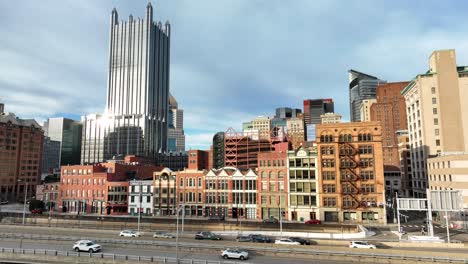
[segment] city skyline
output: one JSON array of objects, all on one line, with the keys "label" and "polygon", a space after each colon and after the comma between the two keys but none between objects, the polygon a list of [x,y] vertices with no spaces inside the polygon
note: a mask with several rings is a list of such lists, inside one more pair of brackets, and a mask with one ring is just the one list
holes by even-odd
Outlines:
[{"label": "city skyline", "polygon": [[[295,2],[287,6],[277,2],[232,1],[221,4],[213,1],[187,2],[152,1],[156,18],[172,23],[171,64],[170,90],[184,110],[187,139],[187,148],[208,148],[215,133],[232,127],[240,131],[241,123],[261,115],[273,116],[276,107],[301,108],[303,99],[334,98],[336,111],[349,121],[348,89],[347,70],[354,69],[393,82],[411,80],[416,74],[427,70],[425,62],[432,50],[453,48],[457,50],[458,61],[462,64],[467,61],[468,51],[467,41],[459,22],[463,3],[453,7],[436,2],[420,4],[370,2],[354,7],[352,3],[326,2]],[[23,118],[35,118],[42,122],[49,117],[64,116],[79,120],[80,116],[103,111],[105,104],[109,38],[108,29],[108,16],[114,6],[119,10],[120,19],[126,20],[131,13],[135,18],[144,16],[141,6],[145,6],[148,0],[131,4],[114,1],[94,2],[25,1],[21,3],[0,2],[0,20],[5,26],[0,31],[6,40],[0,44],[0,68],[3,73],[0,77],[1,101],[6,104],[6,111],[15,113]],[[435,18],[429,15],[435,9],[452,15]],[[261,104],[254,98],[264,98]]]}]

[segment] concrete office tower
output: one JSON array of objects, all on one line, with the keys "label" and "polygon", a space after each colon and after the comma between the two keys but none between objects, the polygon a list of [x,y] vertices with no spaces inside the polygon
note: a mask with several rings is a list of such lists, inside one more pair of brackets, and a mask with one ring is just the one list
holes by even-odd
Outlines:
[{"label": "concrete office tower", "polygon": [[[45,136],[49,137],[51,141],[56,141],[60,142],[60,150],[59,165],[76,165],[80,164],[81,141],[82,139],[82,124],[78,121],[66,118],[60,117],[55,118],[50,118],[44,122],[44,126]],[[52,169],[58,169],[58,167]]]},{"label": "concrete office tower", "polygon": [[440,50],[432,53],[429,59],[429,69],[426,73],[417,75],[402,91],[406,104],[407,121],[409,130],[409,139],[412,165],[414,197],[424,197],[428,187],[427,158],[442,152],[462,152],[467,150],[468,138],[468,105],[466,101],[468,90],[464,87],[468,86],[468,66],[457,67],[455,50]]},{"label": "concrete office tower", "polygon": [[322,115],[321,116],[321,122],[322,124],[326,124],[341,123],[341,120],[342,116],[340,114],[336,113],[326,113]]},{"label": "concrete office tower", "polygon": [[367,122],[371,121],[371,106],[378,101],[375,99],[366,99],[368,100],[363,100],[360,109],[360,113],[361,121],[363,122]]},{"label": "concrete office tower", "polygon": [[361,105],[363,100],[376,98],[376,90],[377,86],[381,84],[386,83],[386,81],[381,80],[376,77],[360,72],[351,69],[348,71],[349,75],[349,95],[350,113],[350,117],[352,122],[357,122],[362,121],[360,111]]},{"label": "concrete office tower", "polygon": [[295,117],[302,112],[301,109],[296,109],[287,107],[284,107],[280,108],[276,108],[275,115],[276,118],[290,118]]},{"label": "concrete office tower", "polygon": [[334,104],[333,99],[327,98],[329,99],[314,99],[316,100],[307,99],[303,101],[304,109],[304,121],[306,126],[312,124],[320,124],[321,120],[320,116],[326,113],[333,113],[334,111]]},{"label": "concrete office tower", "polygon": [[167,145],[169,90],[170,39],[170,25],[167,21],[164,27],[161,22],[153,22],[153,7],[148,3],[144,19],[135,19],[130,15],[128,21],[118,21],[118,15],[115,8],[112,12],[110,20],[110,44],[108,82],[106,105],[106,111],[104,115],[93,115],[82,117],[83,123],[83,134],[82,163],[93,163],[103,161],[117,155],[135,155],[156,158],[158,154],[166,151]]},{"label": "concrete office tower", "polygon": [[258,130],[260,140],[261,139],[270,139],[271,123],[271,119],[270,117],[266,117],[260,116],[256,118],[255,118],[251,121],[252,129],[254,130]]},{"label": "concrete office tower", "polygon": [[183,127],[183,109],[178,109],[178,104],[175,98],[169,93],[169,101],[168,124],[168,140],[167,151],[172,152],[180,152],[185,151],[185,137]]}]

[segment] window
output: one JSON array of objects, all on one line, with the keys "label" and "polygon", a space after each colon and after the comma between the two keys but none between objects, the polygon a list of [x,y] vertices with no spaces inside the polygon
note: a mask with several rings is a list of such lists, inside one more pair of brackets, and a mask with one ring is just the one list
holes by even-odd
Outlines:
[{"label": "window", "polygon": [[435,135],[439,135],[439,129],[435,129]]},{"label": "window", "polygon": [[432,104],[436,104],[437,102],[436,98],[434,96],[432,99]]},{"label": "window", "polygon": [[335,193],[336,191],[335,184],[324,184],[323,187],[323,192],[326,193]]},{"label": "window", "polygon": [[322,159],[322,167],[327,168],[331,168],[335,167],[335,160],[333,159]]},{"label": "window", "polygon": [[374,172],[372,171],[361,171],[360,175],[361,179],[361,180],[365,181],[366,180],[373,180],[374,178]]},{"label": "window", "polygon": [[438,118],[434,118],[434,125],[438,125]]},{"label": "window", "polygon": [[325,197],[323,200],[324,204],[322,205],[325,207],[336,207],[336,198],[334,197]]},{"label": "window", "polygon": [[337,179],[335,177],[335,172],[333,171],[324,171],[323,170],[322,175],[323,180],[333,180]]},{"label": "window", "polygon": [[433,108],[433,114],[437,114],[437,108]]},{"label": "window", "polygon": [[436,140],[436,146],[440,146],[440,140]]},{"label": "window", "polygon": [[279,179],[283,179],[284,177],[284,172],[283,171],[279,171],[278,173],[278,177]]},{"label": "window", "polygon": [[433,86],[431,89],[432,94],[435,94],[436,90],[435,86],[434,88]]},{"label": "window", "polygon": [[333,136],[331,135],[321,135],[320,140],[320,142],[328,143],[333,142]]},{"label": "window", "polygon": [[332,146],[322,146],[321,149],[321,154],[324,155],[334,155],[334,147]]},{"label": "window", "polygon": [[359,154],[372,154],[373,152],[373,147],[370,145],[366,146],[359,146]]}]

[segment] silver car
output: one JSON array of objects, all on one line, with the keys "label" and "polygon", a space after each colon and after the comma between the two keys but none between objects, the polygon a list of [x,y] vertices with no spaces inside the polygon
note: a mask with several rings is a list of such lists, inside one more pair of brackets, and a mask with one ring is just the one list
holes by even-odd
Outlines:
[{"label": "silver car", "polygon": [[176,237],[172,234],[166,232],[160,231],[156,231],[158,232],[154,232],[153,237],[156,238],[167,238],[172,239]]},{"label": "silver car", "polygon": [[229,248],[221,252],[221,256],[225,259],[233,258],[236,259],[244,260],[248,259],[249,255],[249,253],[245,251],[238,249],[231,249]]}]

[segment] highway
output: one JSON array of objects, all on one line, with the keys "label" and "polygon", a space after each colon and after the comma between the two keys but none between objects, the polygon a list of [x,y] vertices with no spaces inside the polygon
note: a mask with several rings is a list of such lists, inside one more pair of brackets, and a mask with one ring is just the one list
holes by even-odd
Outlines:
[{"label": "highway", "polygon": [[[16,226],[0,225],[0,234],[29,234],[55,236],[70,236],[96,240],[103,239],[120,239],[130,241],[130,244],[108,245],[104,244],[106,252],[115,248],[119,248],[119,253],[126,252],[125,254],[135,254],[136,250],[140,250],[154,252],[154,249],[150,248],[143,249],[137,245],[131,243],[132,240],[160,241],[169,245],[168,248],[163,249],[154,247],[155,249],[168,254],[175,253],[170,251],[176,241],[173,239],[156,239],[152,238],[152,233],[145,233],[139,238],[122,238],[118,236],[119,231],[105,230],[100,230],[57,228],[38,227],[28,226]],[[398,254],[419,255],[429,255],[453,257],[462,254],[467,254],[466,249],[462,248],[422,248],[414,247],[396,248],[384,247],[373,251],[370,253],[393,254]],[[200,243],[223,245],[227,247],[238,247],[242,248],[257,247],[278,247],[279,245],[270,244],[248,243],[242,243],[234,241],[234,238],[227,237],[221,241],[201,241],[195,240],[193,232],[186,233],[180,237],[179,241],[181,245],[185,243],[189,244]],[[362,249],[351,249],[347,247],[345,242],[340,245],[329,245],[319,244],[323,241],[319,241],[310,246],[297,246],[305,249],[308,248],[315,250],[343,251],[352,252],[360,251],[363,252],[369,252],[369,250]],[[68,242],[60,241],[62,248],[52,248],[58,250],[70,250],[72,241]],[[51,241],[43,240],[39,240],[34,245],[44,245]],[[10,241],[9,247],[16,242]],[[19,242],[17,240],[15,248],[19,246]],[[5,239],[2,239],[2,243],[6,243]],[[179,250],[185,250],[182,246]],[[218,258],[217,254],[212,257]],[[38,246],[35,248],[42,248]]]},{"label": "highway", "polygon": [[[149,256],[176,257],[176,253],[175,248],[137,248],[136,245],[130,245],[123,247],[121,245],[117,246],[113,245],[102,244],[103,248],[102,253],[129,255]],[[71,251],[72,242],[54,241],[29,241],[11,240],[0,240],[0,247],[13,248],[19,248],[21,242],[22,248],[31,249],[44,249],[66,251]],[[261,256],[250,253],[251,256],[247,263],[269,263],[273,264],[294,263],[303,263],[326,264],[336,263],[340,264],[344,264],[348,262],[324,261],[318,261],[311,258],[298,257],[292,258],[273,256]],[[184,259],[213,260],[222,260],[219,253],[203,252],[199,253],[179,250],[179,258]]]}]

